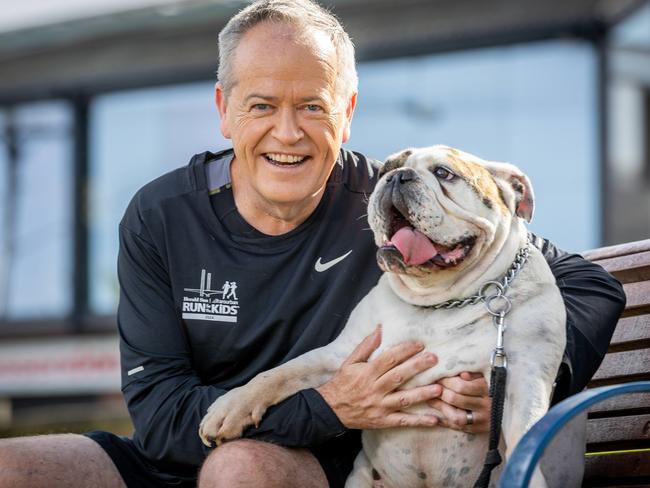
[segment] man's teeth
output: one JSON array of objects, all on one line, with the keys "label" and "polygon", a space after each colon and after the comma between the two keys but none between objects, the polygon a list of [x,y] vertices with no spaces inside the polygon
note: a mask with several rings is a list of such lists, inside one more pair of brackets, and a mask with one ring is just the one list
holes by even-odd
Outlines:
[{"label": "man's teeth", "polygon": [[275,162],[282,163],[292,163],[290,164],[298,163],[304,160],[306,156],[289,155],[285,154],[267,153],[266,156],[269,159]]}]

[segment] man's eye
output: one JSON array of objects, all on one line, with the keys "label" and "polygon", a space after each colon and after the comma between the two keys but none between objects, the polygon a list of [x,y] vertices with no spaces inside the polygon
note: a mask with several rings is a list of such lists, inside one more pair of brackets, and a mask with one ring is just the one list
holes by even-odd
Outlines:
[{"label": "man's eye", "polygon": [[254,104],[252,107],[253,110],[260,111],[265,111],[270,109],[270,105],[268,104],[260,103],[258,104]]},{"label": "man's eye", "polygon": [[318,112],[322,111],[322,107],[320,105],[312,104],[307,104],[306,106],[305,104],[305,109],[309,112]]},{"label": "man's eye", "polygon": [[452,171],[447,168],[443,166],[438,166],[433,170],[433,174],[438,178],[446,181],[450,181],[454,179],[456,176]]}]

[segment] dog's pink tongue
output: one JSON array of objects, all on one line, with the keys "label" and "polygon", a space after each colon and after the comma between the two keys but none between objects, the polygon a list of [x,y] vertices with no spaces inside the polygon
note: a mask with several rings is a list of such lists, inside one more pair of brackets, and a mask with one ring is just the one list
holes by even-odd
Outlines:
[{"label": "dog's pink tongue", "polygon": [[426,236],[417,230],[407,226],[400,229],[391,238],[390,243],[396,247],[402,255],[407,265],[419,265],[433,258],[437,253],[435,246]]}]

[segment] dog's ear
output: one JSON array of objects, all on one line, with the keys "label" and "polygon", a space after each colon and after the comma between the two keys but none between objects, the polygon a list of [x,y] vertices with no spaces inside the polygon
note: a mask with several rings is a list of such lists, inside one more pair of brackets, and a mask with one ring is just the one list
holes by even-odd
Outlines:
[{"label": "dog's ear", "polygon": [[402,151],[389,156],[385,161],[378,172],[380,177],[392,170],[402,167],[408,158],[414,151],[410,148]]},{"label": "dog's ear", "polygon": [[493,176],[500,190],[501,196],[507,206],[512,210],[514,214],[522,218],[527,222],[531,222],[534,211],[534,194],[532,185],[529,179],[520,169],[513,165],[508,163],[487,162],[486,168]]}]

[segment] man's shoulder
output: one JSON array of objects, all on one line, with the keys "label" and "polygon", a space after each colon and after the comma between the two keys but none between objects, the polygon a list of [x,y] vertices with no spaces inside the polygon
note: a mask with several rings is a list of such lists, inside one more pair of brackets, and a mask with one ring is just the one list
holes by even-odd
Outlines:
[{"label": "man's shoulder", "polygon": [[123,223],[131,222],[135,219],[140,220],[152,210],[159,211],[185,196],[196,192],[204,182],[198,178],[202,173],[197,170],[197,166],[202,168],[206,161],[214,157],[210,151],[193,155],[188,164],[170,171],[145,184],[135,194],[131,200],[125,212]]},{"label": "man's shoulder", "polygon": [[340,157],[342,181],[348,190],[357,193],[369,193],[373,190],[378,178],[378,173],[381,163],[358,152],[345,149],[342,149]]},{"label": "man's shoulder", "polygon": [[143,186],[137,191],[132,200],[132,204],[136,203],[142,211],[160,205],[163,201],[197,191],[205,182],[203,178],[201,169],[206,162],[216,157],[215,154],[206,151],[193,156],[188,163],[183,166],[174,169],[154,179]]}]

